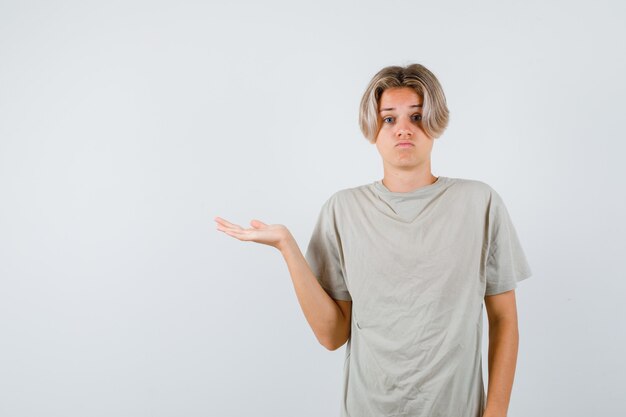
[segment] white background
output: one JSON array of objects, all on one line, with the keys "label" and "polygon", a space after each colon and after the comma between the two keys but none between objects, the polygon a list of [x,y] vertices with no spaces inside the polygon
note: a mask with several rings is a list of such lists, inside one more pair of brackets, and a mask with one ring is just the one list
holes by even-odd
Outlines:
[{"label": "white background", "polygon": [[[382,179],[382,161],[358,130],[358,105],[367,83],[382,66],[421,63],[433,71],[443,85],[451,112],[449,129],[433,146],[432,174],[482,180],[496,189],[506,202],[534,273],[516,290],[521,341],[509,416],[621,416],[625,414],[625,245],[624,151],[626,5],[619,1],[432,2],[410,1],[220,2],[218,1],[0,2],[0,415],[4,417],[59,416],[338,416],[344,348],[330,353],[317,342],[301,311],[284,260],[273,247],[237,240],[215,230],[215,215],[248,227],[251,219],[287,225],[304,251],[322,203],[335,191]],[[486,367],[487,330],[485,326],[484,363]]]}]

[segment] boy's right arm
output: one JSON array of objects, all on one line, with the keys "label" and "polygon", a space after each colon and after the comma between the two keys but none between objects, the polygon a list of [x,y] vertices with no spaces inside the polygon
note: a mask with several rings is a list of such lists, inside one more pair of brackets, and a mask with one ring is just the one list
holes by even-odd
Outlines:
[{"label": "boy's right arm", "polygon": [[336,300],[332,299],[322,287],[316,278],[292,235],[289,233],[285,240],[278,247],[287,264],[298,300],[303,312],[317,339],[323,346],[330,350],[335,350],[345,344],[350,337],[352,301]]}]

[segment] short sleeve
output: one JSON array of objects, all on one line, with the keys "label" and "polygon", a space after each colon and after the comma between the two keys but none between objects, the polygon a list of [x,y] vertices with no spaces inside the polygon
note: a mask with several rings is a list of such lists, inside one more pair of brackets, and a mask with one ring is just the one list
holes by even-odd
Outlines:
[{"label": "short sleeve", "polygon": [[340,300],[352,300],[351,296],[346,284],[344,274],[342,249],[340,237],[336,225],[336,220],[334,208],[334,198],[332,197],[324,203],[321,209],[306,251],[305,257],[313,273],[322,287],[333,299]]},{"label": "short sleeve", "polygon": [[531,276],[532,272],[508,211],[501,197],[495,190],[491,189],[491,196],[489,204],[488,223],[488,252],[486,264],[486,284],[485,295],[494,295],[517,288],[517,283]]}]

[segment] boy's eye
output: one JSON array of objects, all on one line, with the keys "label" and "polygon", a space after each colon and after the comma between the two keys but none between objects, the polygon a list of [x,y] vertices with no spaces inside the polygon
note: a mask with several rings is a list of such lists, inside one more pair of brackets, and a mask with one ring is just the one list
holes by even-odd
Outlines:
[{"label": "boy's eye", "polygon": [[[422,115],[420,114],[415,114],[411,116],[414,121],[421,121],[422,119]],[[390,123],[390,121],[387,121],[394,118],[390,116],[386,116],[388,117],[383,118],[383,123]]]}]

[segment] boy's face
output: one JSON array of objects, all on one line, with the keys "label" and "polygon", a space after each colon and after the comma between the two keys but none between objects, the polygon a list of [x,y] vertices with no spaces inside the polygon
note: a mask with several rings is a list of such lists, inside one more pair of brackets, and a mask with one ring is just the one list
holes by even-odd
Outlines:
[{"label": "boy's face", "polygon": [[411,168],[429,162],[433,144],[433,139],[426,134],[421,128],[422,106],[423,100],[413,89],[406,87],[384,89],[379,102],[379,122],[381,127],[378,133],[375,143],[385,165],[390,168]]}]

